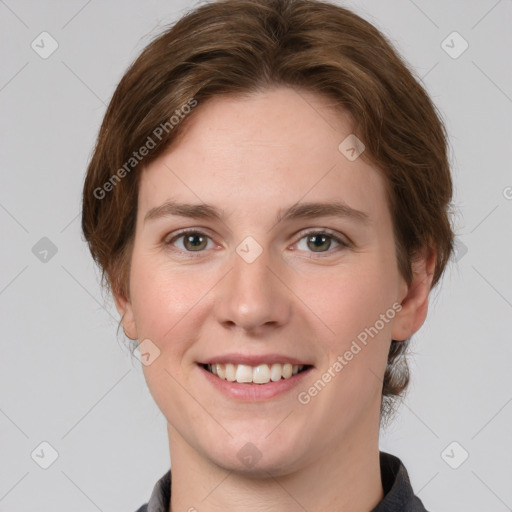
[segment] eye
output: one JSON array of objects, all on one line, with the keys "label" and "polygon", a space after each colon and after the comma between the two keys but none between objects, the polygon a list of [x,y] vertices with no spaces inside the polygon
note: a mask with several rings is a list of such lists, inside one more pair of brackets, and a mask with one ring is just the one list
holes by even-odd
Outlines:
[{"label": "eye", "polygon": [[[208,242],[212,238],[203,232],[195,229],[188,229],[180,232],[171,238],[164,240],[164,245],[168,246],[177,252],[188,253],[188,255],[199,256],[199,254],[190,254],[204,252],[205,249],[212,249],[211,243],[208,247]],[[302,236],[296,244],[297,248],[307,252],[332,254],[331,246],[333,241],[337,245],[335,248],[349,247],[349,243],[345,241],[340,237],[326,230],[315,230],[302,233]],[[181,240],[181,247],[174,244]],[[305,244],[301,244],[303,240],[306,240]]]},{"label": "eye", "polygon": [[200,252],[207,247],[207,242],[210,237],[204,233],[200,231],[194,230],[185,230],[168,240],[165,240],[165,245],[174,245],[175,242],[183,238],[182,247],[177,248],[181,250],[187,252]]},{"label": "eye", "polygon": [[[333,240],[338,246],[344,247],[348,247],[349,244],[337,236],[327,231],[321,231],[317,230],[304,233],[302,237],[296,245],[299,249],[313,252],[314,253],[324,253],[328,252],[332,253],[334,251],[330,251]],[[302,240],[306,240],[305,244],[301,245]]]}]

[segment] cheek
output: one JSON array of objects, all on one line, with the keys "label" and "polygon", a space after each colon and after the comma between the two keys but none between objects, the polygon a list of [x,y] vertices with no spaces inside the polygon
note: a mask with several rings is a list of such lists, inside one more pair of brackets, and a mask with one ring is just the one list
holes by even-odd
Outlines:
[{"label": "cheek", "polygon": [[149,390],[157,404],[167,418],[176,418],[180,410],[186,409],[189,397],[178,383],[185,379],[182,361],[194,338],[193,327],[200,308],[195,306],[209,287],[199,285],[190,270],[179,270],[146,255],[134,252],[132,262],[131,282],[132,304],[139,340],[148,339],[158,347],[158,357],[149,365],[142,367]]},{"label": "cheek", "polygon": [[[373,263],[364,265],[364,273],[362,268],[342,274],[338,278],[322,281],[325,287],[323,301],[317,298],[318,309],[319,315],[332,331],[324,338],[323,342],[328,353],[328,362],[320,369],[320,373],[326,372],[334,375],[330,389],[319,401],[327,410],[333,403],[337,404],[336,411],[352,411],[357,416],[356,411],[362,411],[372,403],[379,400],[391,337],[391,325],[396,312],[393,308],[394,297],[391,284],[392,268],[385,268],[375,259]],[[332,378],[326,375],[326,379]]]},{"label": "cheek", "polygon": [[132,303],[137,330],[140,336],[149,337],[158,345],[163,345],[165,339],[172,338],[175,331],[182,327],[181,321],[189,315],[193,307],[208,288],[204,283],[200,286],[191,273],[185,269],[181,271],[170,267],[161,262],[139,253],[134,252],[132,261],[131,286]]},{"label": "cheek", "polygon": [[[384,268],[378,261],[368,262],[346,270],[342,269],[315,280],[315,288],[303,291],[311,308],[331,329],[332,339],[349,341],[379,320],[381,314],[392,308],[394,297],[393,288],[393,271],[388,267]],[[385,332],[390,332],[390,322],[385,322],[385,328],[379,329]]]},{"label": "cheek", "polygon": [[[317,332],[318,342],[326,356],[318,369],[317,378],[307,388],[302,389],[301,404],[308,402],[305,408],[312,431],[323,430],[325,437],[335,444],[341,432],[348,433],[354,429],[363,416],[369,414],[378,415],[384,374],[391,336],[391,320],[395,316],[392,307],[393,297],[389,290],[389,284],[379,264],[370,265],[368,260],[364,272],[360,269],[331,276],[327,279],[321,278],[316,281],[320,286],[308,296],[307,303],[330,329],[318,328]],[[329,418],[329,428],[325,428],[325,418]],[[310,312],[308,317],[313,321],[314,317]],[[387,313],[386,321],[380,318]],[[320,293],[321,286],[325,290]]]}]

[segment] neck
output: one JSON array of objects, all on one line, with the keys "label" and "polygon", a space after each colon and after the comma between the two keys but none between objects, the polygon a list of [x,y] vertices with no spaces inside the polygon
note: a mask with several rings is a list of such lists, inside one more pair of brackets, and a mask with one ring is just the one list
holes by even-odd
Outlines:
[{"label": "neck", "polygon": [[168,425],[170,448],[172,455],[172,487],[170,512],[184,511],[219,512],[229,510],[243,510],[249,512],[292,512],[301,511],[318,512],[327,510],[339,512],[367,512],[375,507],[383,497],[379,459],[378,432],[357,432],[357,439],[347,439],[334,450],[331,445],[322,454],[316,453],[314,459],[305,463],[298,469],[284,475],[274,476],[268,471],[268,478],[254,478],[235,471],[221,467],[192,448],[172,426]]}]

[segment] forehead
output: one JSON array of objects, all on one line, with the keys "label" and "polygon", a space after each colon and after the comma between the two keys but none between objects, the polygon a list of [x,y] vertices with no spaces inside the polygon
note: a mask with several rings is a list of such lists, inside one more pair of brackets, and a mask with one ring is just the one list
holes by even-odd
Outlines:
[{"label": "forehead", "polygon": [[298,201],[343,200],[353,208],[369,210],[378,216],[380,207],[385,200],[383,180],[378,170],[361,158],[351,161],[339,150],[339,146],[352,132],[352,120],[348,114],[334,108],[328,98],[312,93],[282,87],[245,96],[217,96],[198,105],[180,135],[166,152],[144,169],[140,185],[139,208],[146,211],[171,197],[190,202],[205,202],[244,214]]}]

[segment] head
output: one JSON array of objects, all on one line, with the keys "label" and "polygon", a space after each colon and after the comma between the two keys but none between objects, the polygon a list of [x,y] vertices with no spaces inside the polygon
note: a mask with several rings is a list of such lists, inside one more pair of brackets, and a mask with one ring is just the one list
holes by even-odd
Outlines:
[{"label": "head", "polygon": [[[228,0],[200,6],[152,41],[123,76],[107,109],[84,184],[82,228],[92,254],[102,270],[105,285],[112,291],[126,335],[138,343],[149,338],[161,355],[143,370],[151,393],[172,427],[198,451],[222,458],[227,444],[238,450],[248,439],[295,464],[313,455],[306,450],[290,461],[287,448],[309,438],[317,453],[344,435],[347,439],[362,425],[377,424],[407,387],[409,376],[405,356],[410,338],[426,320],[429,292],[439,281],[451,253],[453,236],[448,214],[452,191],[445,130],[435,107],[416,78],[379,30],[347,9],[317,1]],[[321,390],[302,389],[302,399],[295,394],[293,422],[268,437],[291,404],[289,397],[258,403],[236,404],[226,400],[215,404],[223,425],[201,418],[205,413],[189,395],[211,402],[219,398],[203,381],[199,363],[225,353],[290,354],[312,366],[311,377],[332,376]],[[337,215],[321,213],[315,203],[338,203]],[[218,435],[225,435],[225,446],[218,442]],[[180,202],[196,208],[175,207]]]}]

